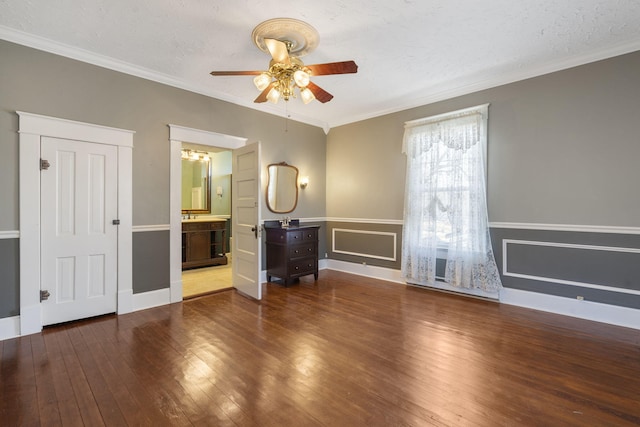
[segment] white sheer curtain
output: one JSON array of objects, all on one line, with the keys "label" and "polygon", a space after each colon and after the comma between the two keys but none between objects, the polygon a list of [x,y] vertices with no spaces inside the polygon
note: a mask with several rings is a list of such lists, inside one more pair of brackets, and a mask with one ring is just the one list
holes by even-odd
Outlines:
[{"label": "white sheer curtain", "polygon": [[406,282],[424,285],[434,285],[436,280],[436,262],[438,258],[445,260],[444,281],[450,285],[458,288],[479,289],[488,292],[497,292],[502,286],[492,250],[489,234],[486,195],[484,154],[486,143],[486,122],[487,106],[481,106],[431,118],[406,123],[402,150],[407,155],[407,166],[402,253],[402,273]]}]

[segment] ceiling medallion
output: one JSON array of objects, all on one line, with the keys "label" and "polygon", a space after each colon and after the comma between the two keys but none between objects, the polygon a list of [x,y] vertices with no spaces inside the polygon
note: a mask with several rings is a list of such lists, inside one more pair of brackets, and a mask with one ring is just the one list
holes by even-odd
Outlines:
[{"label": "ceiling medallion", "polygon": [[271,54],[265,42],[265,39],[285,40],[291,43],[289,50],[290,56],[299,57],[306,55],[315,50],[319,43],[319,34],[316,29],[309,24],[302,21],[290,18],[275,18],[263,22],[256,26],[252,33],[252,39],[257,47],[265,53]]}]

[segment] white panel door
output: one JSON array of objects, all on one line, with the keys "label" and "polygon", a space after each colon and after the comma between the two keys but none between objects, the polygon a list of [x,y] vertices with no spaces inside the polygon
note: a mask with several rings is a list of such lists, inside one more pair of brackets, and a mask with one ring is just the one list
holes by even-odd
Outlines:
[{"label": "white panel door", "polygon": [[49,298],[42,301],[43,326],[115,312],[117,307],[117,226],[112,223],[117,217],[117,147],[107,145],[44,137],[41,141],[41,156],[50,163],[48,170],[41,170],[41,290],[49,292]]},{"label": "white panel door", "polygon": [[232,252],[233,260],[232,264],[233,286],[241,293],[259,300],[263,297],[260,279],[261,247],[261,236],[259,220],[260,216],[260,147],[258,142],[232,151],[232,225],[233,247]]}]

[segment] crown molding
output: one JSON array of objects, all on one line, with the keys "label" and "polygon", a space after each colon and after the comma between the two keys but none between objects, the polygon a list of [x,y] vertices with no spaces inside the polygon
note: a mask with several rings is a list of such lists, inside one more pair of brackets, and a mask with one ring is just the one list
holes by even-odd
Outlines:
[{"label": "crown molding", "polygon": [[274,105],[257,105],[242,98],[227,95],[199,85],[195,85],[156,71],[133,65],[129,63],[27,33],[8,27],[0,25],[0,39],[116,71],[217,99],[254,110],[322,128],[327,135],[332,128],[434,103],[503,85],[508,84],[629,53],[640,50],[640,39],[581,55],[576,55],[547,63],[541,66],[510,72],[488,75],[484,77],[466,81],[457,80],[455,87],[450,87],[425,97],[417,97],[398,102],[394,105],[387,108],[364,114],[345,117],[341,120],[326,122],[307,116],[285,111]]},{"label": "crown molding", "polygon": [[32,48],[83,62],[166,85],[213,98],[269,114],[289,119],[322,128],[326,134],[329,130],[328,123],[314,118],[278,109],[275,105],[256,104],[241,98],[227,95],[199,85],[195,85],[160,72],[138,66],[106,56],[97,54],[92,52],[4,26],[0,24],[0,39]]},{"label": "crown molding", "polygon": [[640,40],[636,40],[621,44],[585,54],[572,56],[549,62],[543,65],[510,72],[488,75],[482,78],[456,81],[456,86],[428,95],[430,96],[412,98],[388,108],[360,115],[350,116],[343,120],[330,122],[330,128],[336,127],[398,112],[446,100],[480,91],[556,72],[634,52],[640,50]]}]

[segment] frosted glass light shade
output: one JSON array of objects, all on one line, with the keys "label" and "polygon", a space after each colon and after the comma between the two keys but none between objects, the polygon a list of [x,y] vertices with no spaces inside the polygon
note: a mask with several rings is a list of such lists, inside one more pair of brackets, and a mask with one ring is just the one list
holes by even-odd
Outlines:
[{"label": "frosted glass light shade", "polygon": [[309,74],[301,70],[298,70],[294,72],[293,77],[295,82],[298,87],[303,88],[307,86],[309,82],[310,78]]},{"label": "frosted glass light shade", "polygon": [[269,85],[271,81],[271,77],[266,73],[262,73],[254,78],[254,83],[257,89],[261,91],[265,89]]},{"label": "frosted glass light shade", "polygon": [[278,101],[280,97],[280,93],[275,87],[271,89],[267,95],[267,100],[272,103],[276,104]]},{"label": "frosted glass light shade", "polygon": [[315,99],[315,95],[307,88],[303,88],[300,92],[301,98],[304,104],[308,104],[309,103]]}]

